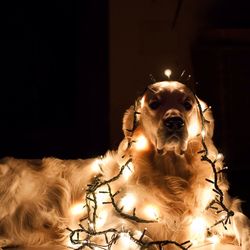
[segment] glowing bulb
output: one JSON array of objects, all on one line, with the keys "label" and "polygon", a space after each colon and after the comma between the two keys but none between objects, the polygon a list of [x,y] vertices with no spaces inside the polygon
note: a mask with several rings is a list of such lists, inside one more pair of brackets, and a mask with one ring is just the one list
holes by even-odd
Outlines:
[{"label": "glowing bulb", "polygon": [[195,119],[188,127],[188,133],[191,138],[195,137],[196,136],[200,133],[200,125]]},{"label": "glowing bulb", "polygon": [[94,228],[94,223],[89,223],[89,228],[93,230]]},{"label": "glowing bulb", "polygon": [[127,212],[131,211],[135,206],[136,202],[136,199],[134,195],[130,193],[128,194],[121,199],[120,204],[123,208],[124,211]]},{"label": "glowing bulb", "polygon": [[101,168],[101,161],[102,163],[101,159],[97,159],[92,163],[91,168],[94,173],[100,173],[102,171]]},{"label": "glowing bulb", "polygon": [[210,202],[213,198],[213,193],[210,188],[206,188],[208,189],[204,189],[203,193],[202,191],[200,202],[201,201],[200,205],[202,209],[205,209]]},{"label": "glowing bulb", "polygon": [[74,204],[70,209],[70,212],[72,216],[77,216],[83,214],[85,211],[83,203],[76,203],[78,204]]},{"label": "glowing bulb", "polygon": [[170,77],[172,73],[173,72],[169,69],[166,69],[164,72],[165,76],[166,75],[169,79]]},{"label": "glowing bulb", "polygon": [[130,240],[129,234],[127,233],[121,233],[120,235],[120,239],[122,243],[126,246],[127,245],[129,240]]},{"label": "glowing bulb", "polygon": [[108,215],[108,212],[106,210],[102,210],[98,215],[98,217],[96,221],[96,226],[97,228],[101,228],[105,223],[107,219]]},{"label": "glowing bulb", "polygon": [[122,233],[121,232],[120,237],[119,239],[123,249],[126,248],[124,249],[129,249],[129,246],[130,238],[128,234],[129,233]]},{"label": "glowing bulb", "polygon": [[220,220],[225,220],[227,217],[227,215],[223,214],[220,216]]},{"label": "glowing bulb", "polygon": [[197,241],[199,240],[191,239],[190,241],[192,245],[193,246],[197,246],[199,242]]},{"label": "glowing bulb", "polygon": [[127,233],[123,232],[125,233],[120,233],[118,249],[117,247],[116,249],[130,250],[133,249],[139,249],[135,242],[132,241],[130,237],[129,233]]},{"label": "glowing bulb", "polygon": [[135,230],[133,236],[134,237],[138,239],[142,236],[143,232],[138,230]]},{"label": "glowing bulb", "polygon": [[216,159],[216,160],[221,161],[225,160],[224,159],[224,155],[222,153],[218,153]]},{"label": "glowing bulb", "polygon": [[205,219],[201,217],[196,217],[198,218],[194,218],[190,226],[191,228],[192,234],[194,234],[194,235],[199,237],[202,240],[204,240],[204,238],[207,226],[206,223]]},{"label": "glowing bulb", "polygon": [[129,163],[128,164],[124,169],[123,172],[123,176],[126,181],[130,178],[134,171],[134,167],[132,163],[131,162]]},{"label": "glowing bulb", "polygon": [[107,201],[109,197],[108,189],[102,188],[102,189],[97,191],[96,196],[97,205],[99,206],[103,205],[103,202]]},{"label": "glowing bulb", "polygon": [[148,147],[148,141],[145,136],[141,135],[136,138],[135,149],[139,151],[144,150],[146,150]]},{"label": "glowing bulb", "polygon": [[204,138],[205,138],[206,133],[205,129],[202,129],[201,134],[203,139]]},{"label": "glowing bulb", "polygon": [[220,239],[218,235],[213,235],[213,236],[208,238],[208,241],[212,243],[212,244],[216,244],[220,242]]},{"label": "glowing bulb", "polygon": [[149,205],[145,207],[144,210],[145,215],[150,219],[154,220],[158,220],[159,219],[158,210],[155,206],[151,205]]}]

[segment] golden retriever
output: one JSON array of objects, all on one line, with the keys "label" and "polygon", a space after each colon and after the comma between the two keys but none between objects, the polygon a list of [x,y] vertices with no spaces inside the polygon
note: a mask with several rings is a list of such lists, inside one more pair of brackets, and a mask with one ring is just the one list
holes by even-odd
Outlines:
[{"label": "golden retriever", "polygon": [[[222,240],[241,245],[243,250],[250,250],[250,228],[248,218],[240,212],[239,201],[228,196],[228,184],[223,174],[223,157],[217,151],[212,140],[214,124],[210,108],[193,94],[184,84],[172,81],[164,81],[150,85],[145,92],[124,115],[123,124],[124,138],[116,152],[109,152],[103,157],[85,160],[63,160],[52,158],[47,158],[40,160],[22,160],[7,158],[0,160],[0,247],[11,246],[30,246],[69,245],[81,249],[117,249],[189,249],[189,243],[196,245],[206,242],[215,236]],[[112,228],[111,235],[99,233]],[[77,231],[78,237],[75,241],[74,229]],[[81,220],[80,231],[76,229]],[[87,231],[86,236],[78,235]]]}]

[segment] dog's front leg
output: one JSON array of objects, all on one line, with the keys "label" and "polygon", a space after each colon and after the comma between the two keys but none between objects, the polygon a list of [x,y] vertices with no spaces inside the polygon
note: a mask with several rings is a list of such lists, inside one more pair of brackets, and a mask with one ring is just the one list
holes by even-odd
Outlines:
[{"label": "dog's front leg", "polygon": [[12,241],[6,238],[0,237],[0,250],[4,250],[2,249],[5,247],[13,246],[14,245]]}]

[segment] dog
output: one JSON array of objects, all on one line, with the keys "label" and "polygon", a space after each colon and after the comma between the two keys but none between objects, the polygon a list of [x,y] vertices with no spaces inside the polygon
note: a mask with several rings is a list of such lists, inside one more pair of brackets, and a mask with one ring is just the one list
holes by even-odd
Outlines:
[{"label": "dog", "polygon": [[[41,160],[23,160],[11,158],[3,158],[0,163],[0,247],[15,246],[27,247],[32,246],[61,246],[82,247],[87,246],[91,249],[148,249],[188,249],[191,244],[198,245],[215,235],[222,241],[240,245],[243,250],[250,250],[250,232],[249,219],[240,211],[240,200],[230,198],[227,192],[229,185],[223,173],[224,168],[222,155],[217,152],[212,140],[214,125],[211,109],[184,84],[174,81],[164,81],[152,84],[124,114],[123,125],[124,138],[116,151],[110,151],[103,157],[84,160],[62,160],[54,158],[45,158]],[[104,230],[112,229],[112,238],[108,240],[108,234],[100,235]],[[81,242],[79,232],[87,235]],[[79,240],[73,240],[75,231]],[[80,230],[73,231],[81,223]],[[125,245],[122,239],[125,235]]]}]

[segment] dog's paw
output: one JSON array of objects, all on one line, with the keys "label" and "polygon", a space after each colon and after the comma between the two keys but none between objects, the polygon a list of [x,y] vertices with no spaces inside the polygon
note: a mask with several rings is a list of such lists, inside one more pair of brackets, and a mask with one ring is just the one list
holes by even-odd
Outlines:
[{"label": "dog's paw", "polygon": [[14,244],[13,243],[13,242],[8,239],[4,238],[0,238],[0,250],[1,250],[5,247],[7,247]]},{"label": "dog's paw", "polygon": [[248,227],[249,228],[244,228],[242,232],[241,242],[242,244],[242,250],[249,250],[250,248],[250,228]]}]

